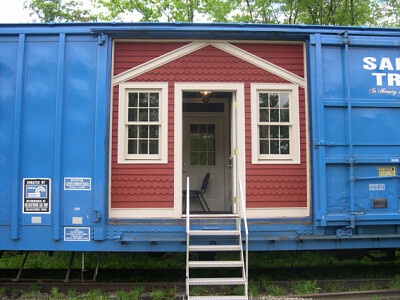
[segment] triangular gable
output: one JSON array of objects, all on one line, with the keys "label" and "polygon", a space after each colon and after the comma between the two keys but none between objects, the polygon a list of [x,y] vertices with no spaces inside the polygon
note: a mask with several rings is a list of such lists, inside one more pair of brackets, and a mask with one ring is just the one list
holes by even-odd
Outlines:
[{"label": "triangular gable", "polygon": [[301,77],[268,61],[231,44],[226,42],[193,42],[142,64],[117,75],[114,77],[112,82],[114,86],[143,74],[151,70],[155,69],[205,47],[210,45],[240,59],[290,82],[297,84],[302,87],[305,87],[305,80]]}]

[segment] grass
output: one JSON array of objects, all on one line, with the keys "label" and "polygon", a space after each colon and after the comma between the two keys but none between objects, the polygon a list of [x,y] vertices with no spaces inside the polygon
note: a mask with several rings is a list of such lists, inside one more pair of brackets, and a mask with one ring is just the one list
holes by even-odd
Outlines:
[{"label": "grass", "polygon": [[150,294],[151,299],[154,300],[161,300],[165,299],[165,294],[164,290],[156,289],[157,290],[153,290]]},{"label": "grass", "polygon": [[309,281],[301,282],[295,282],[289,285],[290,288],[293,289],[293,293],[297,295],[302,294],[315,294],[319,292],[320,290],[321,289],[317,286],[317,282],[316,280],[312,281],[308,280]]},{"label": "grass", "polygon": [[202,296],[206,295],[207,291],[208,290],[204,287],[200,286],[194,286],[190,288],[190,295],[195,296]]},{"label": "grass", "polygon": [[400,289],[400,276],[398,275],[396,275],[395,280],[390,281],[387,286],[389,290],[390,289]]},{"label": "grass", "polygon": [[143,286],[138,286],[134,287],[129,293],[129,297],[130,296],[132,300],[139,300],[141,295],[144,293],[145,289],[145,287]]},{"label": "grass", "polygon": [[1,287],[0,288],[0,295],[5,295],[7,292],[7,288],[3,286]]}]

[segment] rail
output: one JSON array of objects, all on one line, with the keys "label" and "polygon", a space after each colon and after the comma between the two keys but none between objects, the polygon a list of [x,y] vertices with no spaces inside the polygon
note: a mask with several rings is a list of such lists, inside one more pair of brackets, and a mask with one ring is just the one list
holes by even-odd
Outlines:
[{"label": "rail", "polygon": [[190,181],[189,177],[187,177],[186,190],[186,230],[187,238],[186,265],[186,295],[189,295],[189,286],[188,282],[189,276],[189,263],[188,265],[189,257],[189,245],[190,237],[189,239],[190,229]]},{"label": "rail", "polygon": [[248,228],[246,212],[245,203],[245,199],[243,191],[242,184],[241,180],[239,179],[239,204],[241,211],[240,217],[243,219],[245,231],[245,254],[246,260],[245,258],[245,263],[246,269],[245,267],[246,286],[245,290],[246,296],[247,298],[248,294]]}]

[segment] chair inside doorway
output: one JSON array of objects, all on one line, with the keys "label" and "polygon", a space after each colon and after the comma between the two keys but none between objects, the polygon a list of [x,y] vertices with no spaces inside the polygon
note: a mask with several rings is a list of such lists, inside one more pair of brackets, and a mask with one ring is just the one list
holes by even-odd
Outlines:
[{"label": "chair inside doorway", "polygon": [[[207,172],[202,182],[202,184],[199,190],[189,190],[189,193],[190,199],[194,198],[198,201],[202,208],[204,212],[211,212],[207,202],[204,196],[206,192],[210,176],[210,172]],[[183,207],[186,207],[186,198],[187,190],[183,190]]]}]

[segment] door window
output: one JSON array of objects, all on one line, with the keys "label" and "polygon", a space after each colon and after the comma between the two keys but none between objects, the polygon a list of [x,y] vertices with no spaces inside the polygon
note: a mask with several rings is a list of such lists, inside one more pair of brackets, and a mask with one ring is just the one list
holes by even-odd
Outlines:
[{"label": "door window", "polygon": [[215,128],[215,124],[190,124],[190,163],[192,166],[199,165],[215,165],[216,163]]}]

